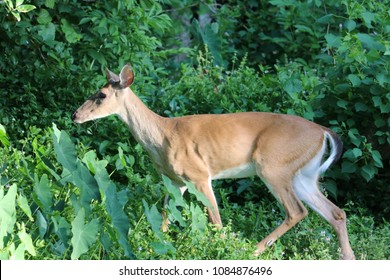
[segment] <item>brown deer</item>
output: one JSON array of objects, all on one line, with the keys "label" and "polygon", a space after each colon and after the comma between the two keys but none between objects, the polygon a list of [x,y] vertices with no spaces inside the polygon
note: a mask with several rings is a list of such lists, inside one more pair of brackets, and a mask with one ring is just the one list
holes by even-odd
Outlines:
[{"label": "brown deer", "polygon": [[[133,136],[149,154],[158,172],[167,176],[183,193],[185,189],[185,181],[192,182],[198,190],[208,198],[212,206],[208,208],[208,215],[211,222],[221,229],[222,223],[212,187],[212,180],[228,178],[240,178],[258,175],[285,210],[285,220],[272,232],[257,244],[256,256],[261,253],[308,214],[303,202],[318,213],[332,225],[338,236],[342,259],[355,259],[350,245],[346,225],[346,213],[336,206],[320,192],[318,184],[319,176],[325,171],[342,155],[342,143],[339,137],[331,130],[297,116],[259,112],[249,112],[226,114],[207,114],[168,118],[162,117],[148,109],[129,87],[133,83],[134,75],[131,65],[125,65],[119,76],[106,69],[108,82],[104,87],[86,101],[72,116],[73,122],[80,123],[117,114],[128,126]],[[328,144],[330,148],[328,157],[324,160]],[[165,217],[164,228],[169,224]]]}]

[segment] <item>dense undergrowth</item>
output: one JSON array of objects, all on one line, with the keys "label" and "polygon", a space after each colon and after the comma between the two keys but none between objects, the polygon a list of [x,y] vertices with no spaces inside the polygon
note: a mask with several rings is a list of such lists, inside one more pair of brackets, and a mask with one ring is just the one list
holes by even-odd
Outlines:
[{"label": "dense undergrowth", "polygon": [[[214,187],[225,228],[220,232],[208,224],[204,198],[194,188],[182,198],[167,179],[156,174],[148,157],[119,120],[114,117],[78,126],[71,122],[70,115],[78,105],[105,83],[103,68],[119,69],[130,61],[137,73],[133,89],[152,110],[167,117],[204,113],[226,113],[244,111],[268,111],[299,115],[331,128],[341,136],[344,143],[344,154],[340,161],[328,171],[321,183],[325,193],[347,212],[351,244],[358,259],[390,259],[390,191],[389,187],[390,127],[390,54],[388,1],[239,1],[72,1],[7,1],[0,3],[0,48],[2,55],[0,64],[0,259],[254,259],[255,244],[280,224],[284,217],[279,205],[257,178],[216,181]],[[338,259],[338,243],[333,229],[317,214],[310,212],[309,217],[292,229],[259,258],[264,259]],[[167,233],[160,232],[162,204],[166,192],[172,197],[167,209],[172,223]]]}]

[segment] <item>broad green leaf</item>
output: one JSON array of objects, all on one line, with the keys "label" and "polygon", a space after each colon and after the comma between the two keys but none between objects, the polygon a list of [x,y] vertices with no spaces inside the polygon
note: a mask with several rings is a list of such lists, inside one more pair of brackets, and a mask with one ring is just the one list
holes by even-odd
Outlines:
[{"label": "broad green leaf", "polygon": [[326,24],[330,23],[332,20],[334,16],[333,14],[328,14],[324,16],[323,16],[316,20],[317,23]]},{"label": "broad green leaf", "polygon": [[76,171],[72,174],[73,180],[72,182],[80,189],[80,199],[83,206],[86,210],[90,210],[90,202],[95,199],[99,199],[100,196],[99,192],[99,188],[97,183],[95,179],[91,174],[86,166],[80,161],[77,161],[77,167]]},{"label": "broad green leaf", "polygon": [[47,174],[42,175],[41,179],[39,181],[37,173],[36,175],[35,173],[34,193],[36,194],[38,200],[37,203],[44,212],[46,213],[50,212],[53,204],[53,200],[49,181]]},{"label": "broad green leaf", "polygon": [[53,221],[54,229],[55,232],[66,248],[67,247],[69,246],[69,241],[71,237],[71,226],[64,217],[58,216],[52,216],[51,219]]},{"label": "broad green leaf", "polygon": [[50,23],[52,20],[52,18],[49,13],[46,9],[41,9],[40,11],[37,19],[38,23],[42,24],[43,25]]},{"label": "broad green leaf", "polygon": [[192,203],[190,203],[190,210],[192,218],[192,221],[191,226],[192,232],[203,232],[207,225],[208,221],[208,220],[204,212],[203,211],[199,206]]},{"label": "broad green leaf", "polygon": [[175,253],[176,251],[175,247],[169,242],[165,241],[161,242],[153,242],[150,244],[151,246],[157,254],[162,255],[166,254],[169,252]]},{"label": "broad green leaf", "polygon": [[54,9],[55,4],[55,0],[45,0],[45,6],[52,9],[53,7]]},{"label": "broad green leaf", "polygon": [[10,254],[9,260],[23,260],[25,259],[24,256],[26,250],[25,246],[26,247],[24,243],[19,244],[15,251],[15,246],[13,242],[12,245],[10,249],[9,248]]},{"label": "broad green leaf", "polygon": [[301,92],[303,88],[302,86],[302,82],[299,80],[295,78],[291,78],[286,81],[287,82],[283,85],[283,89],[291,96],[289,97],[294,97],[294,95]]},{"label": "broad green leaf", "polygon": [[0,243],[0,249],[4,247],[4,239],[8,234],[13,232],[13,229],[16,222],[16,197],[17,189],[16,184],[12,184],[4,196],[4,187],[0,186]]},{"label": "broad green leaf", "polygon": [[374,161],[375,166],[379,168],[383,168],[384,166],[383,167],[382,157],[378,150],[373,150],[372,153],[372,157]]},{"label": "broad green leaf", "polygon": [[362,175],[368,183],[374,176],[375,176],[378,170],[375,166],[370,165],[366,165],[361,168],[361,173]]},{"label": "broad green leaf", "polygon": [[368,106],[365,104],[361,102],[357,102],[355,105],[355,108],[356,112],[366,112],[368,110]]},{"label": "broad green leaf", "polygon": [[127,201],[126,197],[120,197],[116,189],[116,185],[111,181],[108,173],[106,169],[107,161],[105,160],[97,160],[95,152],[90,151],[84,156],[83,161],[88,167],[89,169],[93,171],[95,175],[94,178],[98,186],[96,189],[99,190],[102,197],[102,200],[106,207],[108,215],[111,217],[113,227],[117,232],[119,236],[119,243],[122,247],[125,253],[128,258],[134,258],[132,251],[127,240],[130,227],[130,223],[128,217],[124,211],[123,208]]},{"label": "broad green leaf", "polygon": [[82,36],[81,34],[77,32],[74,28],[65,18],[61,19],[61,30],[64,32],[66,40],[70,43],[75,43],[81,40]]},{"label": "broad green leaf", "polygon": [[343,100],[339,100],[338,102],[337,100],[337,106],[344,109],[347,109],[348,103],[349,105],[348,101]]},{"label": "broad green leaf", "polygon": [[372,23],[375,19],[375,13],[368,12],[364,12],[361,14],[366,26],[369,28],[373,28]]},{"label": "broad green leaf", "polygon": [[356,166],[355,164],[349,161],[346,160],[342,162],[342,172],[345,173],[352,173],[356,172],[357,167]]},{"label": "broad green leaf", "polygon": [[50,23],[47,24],[43,26],[44,25],[40,26],[39,25],[40,29],[38,32],[38,33],[42,38],[43,42],[51,46],[53,43],[55,39],[55,37],[56,29],[54,24],[50,22]]},{"label": "broad green leaf", "polygon": [[187,226],[187,223],[185,222],[181,213],[177,208],[178,205],[176,204],[174,200],[170,200],[168,203],[167,210],[168,208],[168,216],[169,220],[179,222],[180,226],[185,227]]},{"label": "broad green leaf", "polygon": [[213,207],[211,203],[204,194],[197,190],[193,183],[189,183],[191,182],[186,182],[186,185],[188,189],[188,192],[194,195],[195,195],[196,199],[202,203],[205,206],[213,209]]},{"label": "broad green leaf", "polygon": [[159,213],[155,205],[152,205],[149,209],[149,206],[147,202],[143,199],[142,201],[144,206],[144,212],[147,219],[152,228],[152,229],[156,236],[157,237],[162,241],[163,240],[163,236],[161,230],[160,231],[162,224],[162,218],[161,213]]},{"label": "broad green leaf", "polygon": [[18,7],[24,3],[24,0],[16,0],[15,3],[15,7]]},{"label": "broad green leaf", "polygon": [[313,35],[314,34],[312,29],[309,27],[304,25],[300,25],[298,24],[293,26],[296,28],[297,32],[298,31],[310,34],[311,35]]},{"label": "broad green leaf", "polygon": [[348,30],[349,32],[353,31],[356,27],[356,25],[357,25],[355,21],[350,19],[347,19],[344,24],[344,25]]},{"label": "broad green leaf", "polygon": [[26,231],[24,223],[22,223],[21,228],[21,229],[18,234],[20,240],[25,247],[25,250],[29,252],[32,256],[36,256],[36,253],[34,245],[30,234],[27,234]]},{"label": "broad green leaf", "polygon": [[87,252],[92,244],[94,244],[97,240],[97,234],[99,230],[99,223],[97,219],[93,219],[92,221],[85,223],[85,209],[81,208],[78,212],[75,218],[71,224],[72,226],[72,232],[73,236],[71,240],[71,243],[73,247],[73,250],[71,255],[71,259],[77,259],[83,254]]},{"label": "broad green leaf", "polygon": [[363,33],[359,33],[356,35],[361,42],[363,46],[369,50],[374,49],[374,50],[383,51],[383,53],[386,49],[385,46],[380,43],[376,41],[374,37],[368,34]]},{"label": "broad green leaf", "polygon": [[31,209],[28,203],[27,199],[24,195],[20,194],[18,194],[18,196],[17,201],[18,205],[27,216],[31,222],[32,221],[35,219],[33,219]]},{"label": "broad green leaf", "polygon": [[341,43],[341,39],[340,36],[337,36],[333,34],[329,33],[330,34],[326,34],[325,37],[327,43],[329,47],[335,48],[339,47]]},{"label": "broad green leaf", "polygon": [[26,13],[35,9],[37,8],[33,5],[25,4],[23,5],[22,5],[18,7],[17,7],[14,9],[20,13]]},{"label": "broad green leaf", "polygon": [[119,236],[119,243],[124,250],[126,256],[130,258],[134,258],[131,248],[128,242],[128,236],[130,225],[129,219],[123,209],[123,205],[119,202],[118,194],[116,191],[115,185],[112,182],[112,185],[106,189],[106,205],[107,213],[110,215],[114,229],[116,230]]},{"label": "broad green leaf", "polygon": [[6,131],[4,126],[0,124],[0,141],[4,147],[5,146],[7,148],[9,147],[10,143],[7,136]]},{"label": "broad green leaf", "polygon": [[186,203],[183,198],[182,194],[179,188],[173,185],[170,179],[167,177],[163,175],[162,178],[167,191],[170,195],[173,200],[174,200],[176,205],[180,206],[185,207]]},{"label": "broad green leaf", "polygon": [[43,216],[42,212],[38,210],[37,213],[37,222],[39,230],[40,238],[43,240],[48,230],[48,224],[45,217]]},{"label": "broad green leaf", "polygon": [[359,77],[358,76],[353,74],[349,74],[348,77],[348,78],[352,84],[353,87],[359,87],[361,85],[361,81]]},{"label": "broad green leaf", "polygon": [[76,162],[78,161],[76,151],[74,145],[71,140],[69,136],[63,131],[59,131],[56,125],[57,124],[53,124],[53,131],[52,135],[54,144],[54,149],[58,160],[64,168],[73,173],[77,168]]}]

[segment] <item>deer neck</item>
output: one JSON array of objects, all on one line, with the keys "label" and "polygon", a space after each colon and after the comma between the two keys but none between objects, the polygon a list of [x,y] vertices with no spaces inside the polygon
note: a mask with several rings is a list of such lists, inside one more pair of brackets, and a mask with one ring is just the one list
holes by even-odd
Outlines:
[{"label": "deer neck", "polygon": [[125,94],[124,92],[120,111],[118,113],[119,117],[127,124],[134,138],[153,156],[157,151],[157,149],[163,145],[164,138],[164,118],[158,115],[146,107],[144,103],[134,94],[130,88],[127,88]]}]

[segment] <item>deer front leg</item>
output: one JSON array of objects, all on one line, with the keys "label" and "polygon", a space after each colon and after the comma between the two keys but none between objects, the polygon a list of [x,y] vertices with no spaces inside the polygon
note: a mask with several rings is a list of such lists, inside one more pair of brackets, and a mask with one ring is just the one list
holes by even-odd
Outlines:
[{"label": "deer front leg", "polygon": [[208,181],[202,181],[194,182],[195,186],[197,190],[204,194],[210,203],[212,207],[207,207],[208,214],[209,218],[209,221],[213,224],[219,229],[221,229],[223,225],[221,219],[217,203],[212,187],[211,180],[206,180]]},{"label": "deer front leg", "polygon": [[[169,227],[170,223],[167,213],[167,211],[166,207],[168,203],[170,198],[168,194],[166,194],[164,200],[162,210],[162,222],[161,229],[163,232],[167,232]],[[177,187],[180,189],[181,195],[183,195],[187,189],[186,185],[181,187]]]}]

